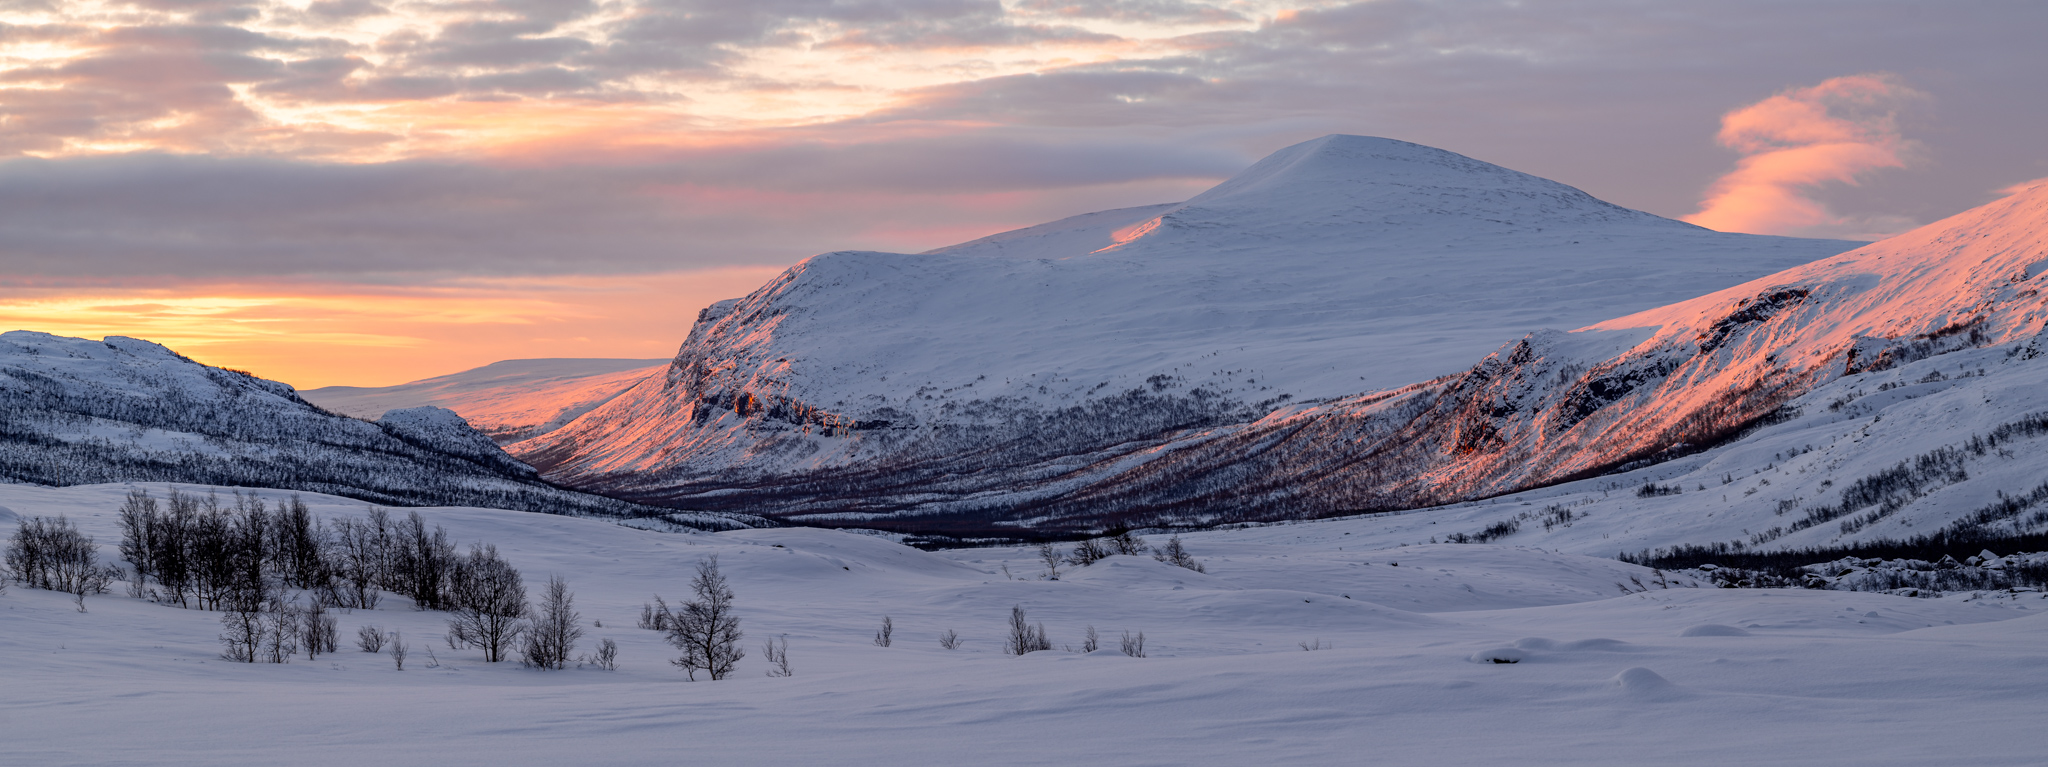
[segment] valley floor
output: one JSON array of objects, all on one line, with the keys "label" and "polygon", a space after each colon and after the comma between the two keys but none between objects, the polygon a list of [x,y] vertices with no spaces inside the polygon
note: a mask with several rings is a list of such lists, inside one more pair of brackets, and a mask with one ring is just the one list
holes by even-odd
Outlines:
[{"label": "valley floor", "polygon": [[[217,615],[110,595],[89,597],[81,614],[67,595],[12,586],[0,600],[0,764],[125,764],[1008,764],[2037,764],[2048,749],[2048,600],[2036,593],[1917,599],[1869,593],[1695,589],[1683,578],[1657,589],[1651,571],[1602,558],[1502,545],[1355,546],[1394,519],[1364,519],[1184,535],[1207,575],[1136,557],[1116,557],[1042,581],[1033,551],[997,548],[924,553],[879,538],[805,528],[690,535],[638,531],[596,520],[455,507],[422,511],[462,542],[491,542],[534,583],[553,573],[567,577],[589,631],[581,650],[608,636],[620,644],[618,670],[533,671],[443,644],[444,618],[389,595],[381,609],[341,614],[342,652],[280,666],[221,661]],[[729,681],[687,683],[658,634],[632,625],[654,593],[681,602],[692,563],[716,553],[738,596],[749,655]],[[112,557],[120,485],[58,489],[0,485],[0,517],[67,514]],[[1105,638],[1100,652],[1001,653],[1005,621],[1013,604],[1044,624],[1055,646],[1079,646],[1090,624]],[[348,642],[361,624],[400,632],[414,653],[403,671]],[[767,678],[759,641],[786,635],[795,677]],[[364,513],[353,500],[307,496],[322,517]],[[1122,631],[1144,632],[1149,658],[1128,658],[1116,649]],[[891,648],[872,642],[884,615],[897,627]],[[951,628],[966,640],[959,650],[942,649],[935,637]],[[1654,583],[1649,593],[1621,594],[1630,575]],[[1521,657],[1517,664],[1474,662],[1474,657]]]}]

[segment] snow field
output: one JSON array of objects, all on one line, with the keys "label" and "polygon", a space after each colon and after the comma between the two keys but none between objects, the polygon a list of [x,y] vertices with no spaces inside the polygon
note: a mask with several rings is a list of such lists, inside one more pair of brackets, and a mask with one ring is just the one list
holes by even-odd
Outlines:
[{"label": "snow field", "polygon": [[[567,577],[589,631],[579,651],[608,636],[620,643],[619,670],[533,671],[441,644],[444,614],[415,611],[394,595],[378,610],[341,613],[342,652],[281,666],[218,661],[218,615],[107,595],[90,597],[82,614],[67,595],[10,587],[0,606],[0,764],[648,764],[652,763],[1563,764],[2036,764],[2048,741],[2038,724],[2048,683],[2048,600],[1913,599],[1866,593],[1673,588],[1623,596],[1612,582],[1654,573],[1607,559],[1508,545],[1376,546],[1376,528],[1456,515],[1456,510],[1183,535],[1206,575],[1135,557],[1115,557],[1044,582],[1030,548],[919,552],[880,538],[807,528],[685,535],[633,530],[601,521],[482,509],[420,509],[461,543],[490,542],[535,585],[552,573]],[[691,563],[716,553],[736,595],[749,653],[732,680],[686,683],[658,635],[631,626],[651,594],[682,600]],[[0,524],[18,515],[66,514],[114,557],[114,512],[124,485],[57,488],[0,485]],[[1054,645],[1078,645],[1087,624],[1102,633],[1102,652],[1002,655],[1002,626],[1013,603],[1046,625]],[[404,671],[352,647],[355,628],[370,623],[401,632],[413,650]],[[759,641],[787,634],[795,678],[767,679]],[[363,513],[360,502],[305,495],[322,518]],[[1145,631],[1150,658],[1123,657],[1115,642],[1122,630]],[[884,614],[897,625],[892,648],[871,642]],[[940,648],[935,636],[950,627],[967,641],[957,652]],[[1512,665],[1472,660],[1505,649],[1521,658]],[[1318,641],[1332,649],[1304,653],[1296,643]]]}]

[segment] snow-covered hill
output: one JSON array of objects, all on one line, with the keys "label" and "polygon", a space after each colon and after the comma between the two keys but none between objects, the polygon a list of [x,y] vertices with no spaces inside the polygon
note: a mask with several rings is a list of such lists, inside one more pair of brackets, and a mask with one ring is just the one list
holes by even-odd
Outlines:
[{"label": "snow-covered hill", "polygon": [[[488,542],[523,573],[531,596],[549,575],[565,576],[586,634],[573,653],[615,640],[618,669],[533,670],[444,644],[448,616],[387,593],[377,609],[330,610],[342,639],[339,652],[279,665],[222,661],[222,614],[106,594],[87,596],[81,613],[70,595],[15,586],[0,595],[0,763],[11,765],[573,765],[736,764],[1292,764],[1497,765],[1792,764],[1804,767],[1937,764],[2034,765],[2048,749],[2048,728],[2039,727],[2048,675],[2041,648],[2048,604],[2039,591],[1959,594],[1933,599],[1838,591],[1691,588],[1692,580],[1585,554],[1633,523],[1623,514],[1582,519],[1557,546],[1379,544],[1394,525],[1443,530],[1465,509],[1184,535],[1206,574],[1122,555],[1048,579],[1028,548],[921,552],[874,537],[803,527],[681,535],[635,530],[597,520],[469,508],[419,509],[458,546]],[[715,554],[730,583],[747,653],[729,680],[686,682],[661,634],[633,626],[655,593],[678,603],[693,563]],[[122,485],[55,488],[0,486],[0,532],[17,517],[66,515],[115,560]],[[1003,655],[1004,624],[1013,605],[1044,627],[1056,650]],[[359,627],[399,634],[412,652],[404,667],[353,646]],[[360,501],[310,494],[303,499],[326,522],[365,517]],[[786,639],[794,677],[769,678],[760,643]],[[1124,631],[1145,634],[1147,658],[1119,652]],[[886,615],[894,626],[891,647],[872,641]],[[936,638],[951,629],[963,642],[949,651]],[[1104,646],[1080,652],[1091,625]]]},{"label": "snow-covered hill", "polygon": [[1187,203],[1090,214],[918,255],[844,252],[810,258],[747,297],[707,308],[660,383],[635,388],[563,428],[510,447],[557,480],[631,498],[688,506],[755,507],[782,513],[825,508],[907,510],[928,500],[1006,491],[1134,452],[1183,430],[1253,421],[1289,404],[1389,389],[1455,371],[1534,328],[1576,326],[1689,298],[1846,250],[1852,243],[1718,233],[1605,203],[1569,187],[1435,149],[1383,139],[1333,135],[1283,150]]},{"label": "snow-covered hill", "polygon": [[[128,481],[167,481],[310,490],[399,505],[466,503],[539,511],[635,516],[655,515],[658,510],[554,487],[446,409],[427,407],[395,411],[379,424],[332,414],[306,403],[288,385],[197,363],[155,343],[119,336],[95,341],[24,331],[0,333],[0,480],[58,486]],[[675,521],[724,528],[759,521],[745,515],[675,514]]]},{"label": "snow-covered hill", "polygon": [[[1921,531],[1953,521],[2004,493],[2029,494],[2048,477],[2037,442],[2048,429],[2034,424],[2048,410],[2048,364],[2039,360],[2048,310],[2042,291],[2048,266],[2048,184],[1867,247],[1679,304],[1604,322],[1574,333],[1538,333],[1502,349],[1468,371],[1389,394],[1366,395],[1278,413],[1253,424],[1196,431],[1154,449],[1145,463],[1097,464],[1041,487],[1022,515],[1080,520],[1118,518],[1134,524],[1283,518],[1426,506],[1495,495],[1682,457],[1768,425],[1766,431],[1705,456],[1646,472],[1655,479],[1680,476],[1688,489],[1762,471],[1820,447],[1820,455],[1798,459],[1807,481],[1772,493],[1779,505],[1763,518],[1745,510],[1737,537],[1768,544],[1772,526],[1797,534],[1779,545],[1824,543],[1845,534],[1834,525],[1793,529],[1789,511],[1823,521],[1884,507],[1886,516],[1989,465],[2006,465],[1993,482],[1916,508]],[[1913,466],[1937,449],[1968,450],[1969,456],[1929,457],[1934,466],[1909,472],[1917,477],[1855,497],[1853,482],[1904,461]],[[1768,442],[1787,430],[1801,434],[1798,443]],[[1775,459],[1757,460],[1756,444],[1770,444]],[[1722,505],[1690,506],[1702,521]],[[1984,444],[1996,433],[2012,445]]]},{"label": "snow-covered hill", "polygon": [[461,415],[472,427],[504,445],[548,432],[603,404],[640,381],[654,375],[665,366],[666,360],[599,359],[525,359],[503,361],[457,373],[389,387],[332,386],[300,392],[302,398],[329,411],[372,420],[391,410],[425,406],[443,407]]}]

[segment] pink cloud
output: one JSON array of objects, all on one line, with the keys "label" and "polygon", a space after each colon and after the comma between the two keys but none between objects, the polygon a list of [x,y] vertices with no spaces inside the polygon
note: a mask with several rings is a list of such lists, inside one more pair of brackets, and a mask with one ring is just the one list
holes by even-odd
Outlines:
[{"label": "pink cloud", "polygon": [[1898,109],[1923,96],[1891,75],[1880,73],[1832,78],[1813,86],[1788,90],[1723,115],[1718,142],[1745,155],[1734,170],[1721,177],[1708,190],[1699,211],[1683,220],[1712,229],[1767,234],[1814,234],[1854,226],[1858,223],[1833,214],[1813,195],[1828,183],[1857,184],[1863,175],[1876,169],[1904,167],[1914,144],[1902,137],[1895,123]]}]

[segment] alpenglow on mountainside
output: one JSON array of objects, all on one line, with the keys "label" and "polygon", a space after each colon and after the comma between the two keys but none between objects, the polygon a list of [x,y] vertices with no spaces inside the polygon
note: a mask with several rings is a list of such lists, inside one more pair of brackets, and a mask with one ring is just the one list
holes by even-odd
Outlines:
[{"label": "alpenglow on mountainside", "polygon": [[566,427],[510,448],[554,480],[627,498],[688,508],[729,508],[869,525],[903,516],[932,529],[979,530],[1011,516],[1016,491],[1053,492],[1084,466],[1143,459],[1142,451],[1192,430],[1249,422],[1291,405],[1401,386],[1463,369],[1502,344],[1537,328],[1569,328],[1686,299],[1849,249],[1859,243],[1720,233],[1605,203],[1574,188],[1427,146],[1339,134],[1288,147],[1186,203],[1097,212],[920,254],[837,252],[809,258],[744,298],[718,303],[703,313],[669,368]]}]

